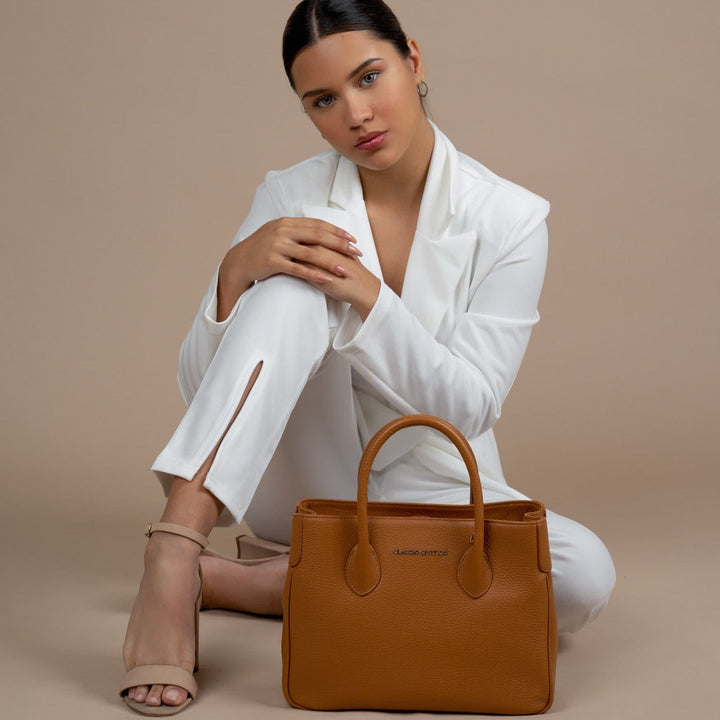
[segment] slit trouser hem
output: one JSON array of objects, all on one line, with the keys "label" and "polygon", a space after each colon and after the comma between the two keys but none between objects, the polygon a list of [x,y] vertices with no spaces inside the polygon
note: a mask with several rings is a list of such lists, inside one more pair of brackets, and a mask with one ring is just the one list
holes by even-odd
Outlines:
[{"label": "slit trouser hem", "polygon": [[[188,478],[193,478],[211,454],[215,454],[202,484],[223,503],[228,512],[221,512],[222,522],[240,521],[248,508],[283,435],[285,427],[309,381],[314,378],[329,350],[331,330],[327,298],[322,292],[297,278],[277,274],[256,288],[254,293],[249,293],[243,312],[238,314],[227,329],[184,415],[171,439],[151,466],[164,486],[170,484],[163,472],[183,473]],[[280,317],[276,311],[278,304],[285,309]],[[259,365],[260,369],[251,386],[252,377]]]},{"label": "slit trouser hem", "polygon": [[[221,368],[215,361],[208,370],[194,399],[166,446],[158,455],[151,466],[151,470],[179,469],[181,475],[192,479],[216,447],[227,430],[257,365],[264,360],[262,353],[257,352],[250,355],[231,392],[224,398],[215,385],[209,383],[210,373],[221,372],[228,367],[225,363]],[[210,428],[205,427],[209,417],[214,416]],[[219,406],[223,408],[221,412],[208,410]],[[253,397],[252,388],[245,404]]]},{"label": "slit trouser hem", "polygon": [[[152,470],[159,481],[166,499],[168,499],[175,476],[190,482],[195,474],[187,464],[179,460],[175,461],[168,459],[161,466],[153,465]],[[238,514],[237,509],[233,510],[224,500],[222,488],[211,487],[206,478],[202,486],[209,491],[219,500],[223,503],[223,507],[215,524],[216,527],[228,527],[241,524],[245,510]]]},{"label": "slit trouser hem", "polygon": [[182,478],[190,482],[197,472],[193,465],[186,463],[179,459],[165,458],[164,462],[154,464],[151,468],[163,484],[170,483],[175,476]]},{"label": "slit trouser hem", "polygon": [[239,525],[242,521],[249,506],[249,502],[245,503],[236,503],[230,494],[225,495],[228,491],[228,487],[215,483],[213,479],[209,475],[205,478],[204,487],[222,502],[224,507],[217,524],[221,526]]}]

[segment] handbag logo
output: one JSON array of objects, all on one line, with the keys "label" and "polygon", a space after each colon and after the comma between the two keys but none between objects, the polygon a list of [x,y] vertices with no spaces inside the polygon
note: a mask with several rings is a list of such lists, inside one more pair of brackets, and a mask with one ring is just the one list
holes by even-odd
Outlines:
[{"label": "handbag logo", "polygon": [[395,548],[392,552],[396,555],[421,555],[444,556],[448,556],[448,550],[418,549],[405,549]]}]

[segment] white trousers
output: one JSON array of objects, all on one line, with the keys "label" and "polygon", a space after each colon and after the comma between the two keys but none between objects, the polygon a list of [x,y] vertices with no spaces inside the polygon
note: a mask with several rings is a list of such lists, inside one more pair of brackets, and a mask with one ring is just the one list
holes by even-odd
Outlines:
[{"label": "white trousers", "polygon": [[[300,279],[280,273],[255,284],[240,297],[237,313],[229,324],[178,427],[151,467],[168,496],[174,475],[190,481],[221,439],[220,445],[203,485],[225,505],[217,524],[225,527],[245,520],[255,535],[289,545],[292,517],[297,501],[305,497],[357,499],[357,472],[363,450],[357,428],[350,364],[331,347],[335,331],[341,321],[342,304]],[[607,548],[597,536],[581,524],[548,510],[547,521],[552,561],[552,573],[559,632],[574,632],[603,612],[615,583],[615,569]],[[469,504],[469,484],[432,473],[409,455],[369,474],[368,500]],[[508,486],[506,491],[495,486],[483,489],[485,503],[528,497]],[[240,400],[260,360],[262,365],[239,413]]]}]

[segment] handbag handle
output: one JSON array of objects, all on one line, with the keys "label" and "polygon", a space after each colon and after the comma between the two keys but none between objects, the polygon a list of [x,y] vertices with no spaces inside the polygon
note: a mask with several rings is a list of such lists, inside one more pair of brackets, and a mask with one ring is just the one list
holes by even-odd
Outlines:
[{"label": "handbag handle", "polygon": [[348,556],[345,571],[346,582],[358,594],[365,595],[376,587],[380,579],[380,565],[378,557],[370,543],[367,504],[367,487],[371,468],[377,452],[392,434],[405,427],[417,425],[425,425],[435,428],[447,436],[458,449],[469,472],[471,484],[470,503],[474,509],[474,531],[468,541],[468,548],[459,562],[457,576],[460,586],[470,596],[476,598],[484,594],[489,588],[492,581],[492,572],[484,551],[484,509],[481,483],[476,459],[469,443],[459,430],[442,418],[427,414],[412,414],[399,417],[389,422],[374,434],[365,448],[358,469],[357,523],[358,541]]}]

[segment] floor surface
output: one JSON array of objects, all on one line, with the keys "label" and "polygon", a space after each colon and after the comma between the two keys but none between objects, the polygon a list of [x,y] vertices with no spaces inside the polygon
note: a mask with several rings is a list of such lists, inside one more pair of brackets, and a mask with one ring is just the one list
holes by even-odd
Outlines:
[{"label": "floor surface", "polygon": [[[2,717],[10,719],[31,717],[74,718],[128,718],[135,714],[123,704],[117,693],[123,674],[121,646],[142,569],[143,527],[123,521],[106,521],[95,527],[79,514],[77,518],[11,518],[3,522],[3,572],[4,602],[0,680],[3,692]],[[712,692],[718,663],[718,572],[710,573],[701,553],[697,559],[654,553],[652,541],[626,550],[616,560],[618,583],[607,611],[578,634],[560,637],[555,702],[548,715],[575,720],[644,720],[650,718],[717,718]],[[223,719],[301,717],[285,701],[281,688],[281,619],[212,609],[201,613],[199,696],[183,717]],[[248,530],[244,524],[237,528],[219,528],[213,531],[213,547],[232,554],[234,534]],[[318,717],[377,717],[388,713],[347,711],[318,713]]]}]

